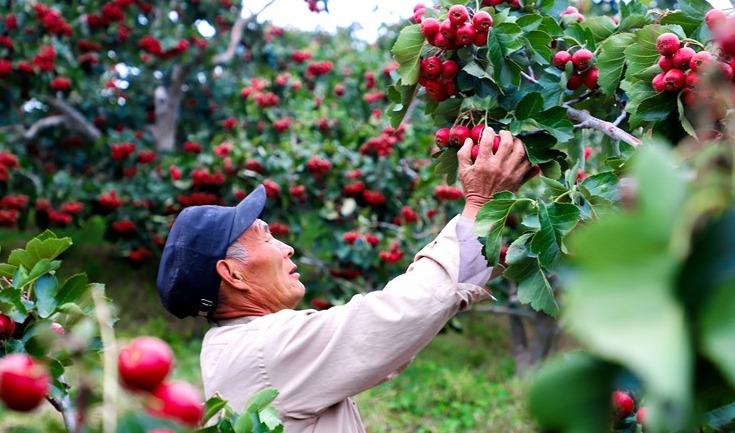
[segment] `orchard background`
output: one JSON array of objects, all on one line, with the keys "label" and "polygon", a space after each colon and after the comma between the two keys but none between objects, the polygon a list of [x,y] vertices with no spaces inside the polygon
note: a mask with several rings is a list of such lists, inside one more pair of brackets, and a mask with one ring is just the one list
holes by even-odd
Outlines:
[{"label": "orchard background", "polygon": [[[403,376],[358,398],[370,431],[641,431],[732,431],[735,412],[735,292],[732,261],[733,141],[730,118],[734,102],[735,19],[701,0],[670,2],[454,1],[417,5],[402,22],[385,24],[376,43],[361,41],[349,27],[331,34],[282,29],[258,18],[275,0],[255,11],[234,2],[113,0],[68,2],[6,1],[0,11],[0,215],[3,261],[0,270],[0,401],[0,426],[7,431],[188,431],[218,412],[222,416],[207,431],[277,431],[281,428],[270,403],[278,390],[264,390],[245,408],[230,408],[215,395],[202,410],[197,353],[206,323],[174,320],[159,307],[154,288],[156,265],[170,224],[183,207],[200,204],[234,205],[259,183],[266,184],[269,200],[265,214],[274,234],[293,245],[307,292],[303,307],[325,309],[380,286],[407,267],[414,253],[462,208],[456,175],[458,146],[469,138],[477,142],[483,128],[509,130],[522,138],[538,174],[516,193],[503,192],[482,209],[475,226],[489,263],[503,267],[503,276],[489,283],[500,302],[479,306],[453,320]],[[291,1],[305,13],[328,14],[327,1]],[[131,364],[126,354],[139,350],[149,367]],[[34,389],[18,402],[19,389]]]}]

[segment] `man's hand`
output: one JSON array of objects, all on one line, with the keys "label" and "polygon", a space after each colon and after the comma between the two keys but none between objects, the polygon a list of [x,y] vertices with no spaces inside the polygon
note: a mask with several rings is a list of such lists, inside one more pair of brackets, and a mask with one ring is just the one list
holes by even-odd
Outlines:
[{"label": "man's hand", "polygon": [[[474,163],[471,157],[472,139],[467,139],[458,153],[459,166],[458,171],[459,177],[463,187],[465,198],[465,205],[462,215],[469,218],[474,219],[480,208],[491,199],[495,193],[506,190],[515,192],[524,181],[538,173],[538,166],[532,167],[526,155],[524,145],[520,139],[516,138],[508,131],[501,131],[498,135],[491,127],[485,127],[479,145],[479,153]],[[500,142],[496,154],[492,152],[492,142],[497,134],[500,138]]]}]

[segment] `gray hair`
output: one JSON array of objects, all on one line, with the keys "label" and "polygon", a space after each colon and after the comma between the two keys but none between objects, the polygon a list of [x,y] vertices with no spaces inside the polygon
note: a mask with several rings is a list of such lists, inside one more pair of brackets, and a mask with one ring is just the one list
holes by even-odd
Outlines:
[{"label": "gray hair", "polygon": [[238,239],[234,242],[227,248],[225,258],[231,258],[236,259],[242,261],[246,261],[248,257],[248,253],[245,247],[242,242]]}]

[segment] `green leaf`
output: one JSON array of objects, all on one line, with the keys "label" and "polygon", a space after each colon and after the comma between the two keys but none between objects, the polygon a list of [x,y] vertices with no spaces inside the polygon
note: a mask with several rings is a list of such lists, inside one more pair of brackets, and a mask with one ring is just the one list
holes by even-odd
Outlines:
[{"label": "green leaf", "polygon": [[510,192],[501,192],[494,195],[492,200],[487,203],[481,208],[476,217],[474,228],[475,234],[479,237],[485,237],[484,254],[490,265],[494,265],[498,263],[501,248],[502,234],[508,216],[512,208],[517,202],[515,195]]},{"label": "green leaf", "polygon": [[599,196],[611,201],[617,201],[619,198],[619,192],[617,186],[618,178],[613,172],[603,172],[585,178],[579,185],[579,187],[584,189],[590,196]]},{"label": "green leaf", "polygon": [[247,402],[244,407],[246,407],[248,411],[256,412],[261,410],[270,404],[275,400],[279,393],[275,388],[264,388],[249,398]]},{"label": "green leaf", "polygon": [[466,64],[462,69],[463,71],[472,76],[483,79],[492,79],[491,75],[479,64],[475,61],[471,61]]},{"label": "green leaf", "polygon": [[594,17],[589,17],[580,23],[580,26],[586,29],[592,33],[597,41],[605,40],[615,32],[617,25],[610,16],[592,16]]},{"label": "green leaf", "polygon": [[76,274],[68,278],[63,284],[61,288],[56,295],[56,302],[60,305],[65,304],[70,302],[75,303],[80,301],[89,295],[88,279],[86,274],[80,273],[82,274]]},{"label": "green leaf", "polygon": [[646,26],[635,33],[635,42],[629,45],[624,51],[628,66],[624,78],[632,83],[634,83],[642,78],[637,78],[638,74],[650,67],[657,64],[658,59],[660,56],[656,48],[656,40],[661,34],[675,30],[671,28],[655,24]]},{"label": "green leaf", "polygon": [[548,33],[538,30],[530,30],[525,35],[526,46],[530,53],[534,55],[534,60],[541,65],[548,65],[552,56],[552,51],[549,46],[553,38]]},{"label": "green leaf", "polygon": [[268,406],[260,411],[260,416],[262,423],[266,425],[268,429],[272,431],[278,428],[283,426],[283,424],[279,418],[278,412],[276,408],[272,406]]},{"label": "green leaf", "polygon": [[254,430],[254,419],[255,414],[249,411],[243,411],[240,415],[235,423],[232,428],[235,433],[252,433]]},{"label": "green leaf", "polygon": [[516,118],[521,119],[526,119],[535,117],[539,112],[543,110],[543,98],[540,92],[530,92],[517,104],[515,111]]},{"label": "green leaf", "polygon": [[204,413],[203,417],[200,423],[201,425],[205,425],[207,422],[215,416],[223,409],[227,406],[228,402],[222,398],[219,394],[215,394],[205,402]]},{"label": "green leaf", "polygon": [[[528,395],[528,410],[541,426],[540,431],[552,431],[574,433],[610,431],[610,396],[613,380],[617,371],[615,367],[583,352],[577,351],[553,358],[544,364],[532,380]],[[581,406],[586,410],[580,411]]]},{"label": "green leaf", "polygon": [[538,255],[539,262],[545,269],[550,270],[557,268],[562,259],[562,255],[564,248],[564,237],[577,225],[580,212],[578,207],[572,204],[562,203],[552,203],[548,205],[540,200],[538,203],[538,211],[540,226],[540,230],[534,237],[530,245],[531,251]]},{"label": "green leaf", "polygon": [[425,39],[421,33],[419,24],[414,24],[403,28],[399,34],[397,39],[391,50],[391,51],[399,65],[398,71],[400,75],[403,85],[412,85],[417,84],[419,76],[419,58]]},{"label": "green leaf", "polygon": [[43,318],[47,318],[54,313],[57,306],[56,295],[59,288],[58,281],[55,276],[46,274],[37,279],[34,285],[34,292],[36,300],[36,307],[40,317]]},{"label": "green leaf", "polygon": [[456,181],[459,164],[457,155],[458,149],[456,148],[448,148],[441,152],[437,159],[434,173],[440,175],[447,175],[447,184],[450,185]]},{"label": "green leaf", "polygon": [[544,109],[549,109],[561,105],[566,89],[561,84],[561,71],[554,67],[549,67],[545,69],[543,74],[539,80],[539,86],[544,99]]},{"label": "green leaf", "polygon": [[398,101],[394,104],[392,109],[389,112],[389,116],[391,120],[391,126],[394,128],[398,128],[404,118],[413,99],[417,85],[405,86],[401,86],[400,81],[394,86],[389,87],[393,92],[394,98],[397,94]]},{"label": "green leaf", "polygon": [[22,266],[26,269],[33,269],[37,262],[44,259],[48,261],[52,260],[69,248],[72,244],[71,238],[67,237],[63,238],[56,238],[51,231],[47,231],[28,242],[25,249],[19,249],[12,251],[8,259],[8,263],[15,266]]},{"label": "green leaf", "polygon": [[735,386],[735,364],[733,360],[735,356],[735,310],[735,276],[729,280],[721,283],[705,308],[702,317],[700,334],[701,332],[702,351],[719,369],[723,376],[727,378],[731,386]]},{"label": "green leaf", "polygon": [[665,120],[677,108],[676,96],[670,92],[660,92],[641,101],[638,107],[636,114],[639,117],[644,120],[653,122]]},{"label": "green leaf", "polygon": [[629,2],[623,2],[619,3],[620,13],[621,17],[619,29],[620,31],[624,31],[638,27],[643,27],[646,22],[646,15],[648,11],[647,7],[638,1],[633,0]]},{"label": "green leaf", "polygon": [[6,263],[2,263],[1,265],[0,263],[0,277],[4,277],[8,279],[12,279],[14,274],[17,270],[17,266],[11,265]]},{"label": "green leaf", "polygon": [[22,300],[22,292],[19,288],[12,287],[0,290],[0,304],[6,304],[12,306],[14,310],[8,310],[3,307],[3,312],[10,316],[15,322],[23,323],[28,315],[28,311],[25,304]]},{"label": "green leaf", "polygon": [[559,311],[559,307],[555,299],[552,287],[549,282],[536,259],[531,257],[526,257],[515,263],[511,264],[506,270],[503,275],[508,278],[517,282],[517,294],[519,302],[530,306],[537,311],[542,311],[551,316],[556,316]]},{"label": "green leaf", "polygon": [[681,94],[676,98],[678,112],[679,116],[679,121],[681,125],[686,132],[688,134],[693,137],[697,137],[696,131],[688,119],[685,114],[685,109],[681,99]]},{"label": "green leaf", "polygon": [[596,64],[599,70],[599,77],[598,84],[603,94],[608,95],[614,94],[618,86],[624,70],[625,64],[625,49],[632,43],[635,38],[631,33],[620,33],[612,36],[600,45],[600,52],[597,58]]},{"label": "green leaf", "polygon": [[555,197],[567,193],[568,189],[561,183],[556,180],[543,176],[539,177],[546,186],[551,194],[551,197]]},{"label": "green leaf", "polygon": [[432,114],[432,118],[436,126],[442,127],[447,124],[452,123],[455,121],[460,111],[462,105],[463,99],[457,98],[451,98],[440,102]]},{"label": "green leaf", "polygon": [[574,125],[566,118],[567,110],[562,107],[554,107],[539,113],[535,120],[539,127],[555,137],[560,143],[564,143],[573,138],[574,136]]},{"label": "green leaf", "polygon": [[524,31],[517,24],[509,22],[505,22],[500,24],[495,25],[488,36],[488,59],[491,63],[493,70],[493,77],[495,81],[505,86],[519,86],[521,77],[520,78],[521,67],[507,57],[512,53],[519,50],[523,47],[520,39]]}]

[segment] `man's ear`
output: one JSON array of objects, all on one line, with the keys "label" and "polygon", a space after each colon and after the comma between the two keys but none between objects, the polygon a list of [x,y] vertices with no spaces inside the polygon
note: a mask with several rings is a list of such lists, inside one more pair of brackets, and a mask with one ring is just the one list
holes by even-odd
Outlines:
[{"label": "man's ear", "polygon": [[246,288],[245,282],[241,278],[242,273],[240,271],[232,262],[226,259],[220,259],[216,264],[216,270],[221,279],[225,282],[230,286],[237,289],[241,289],[241,290]]}]

